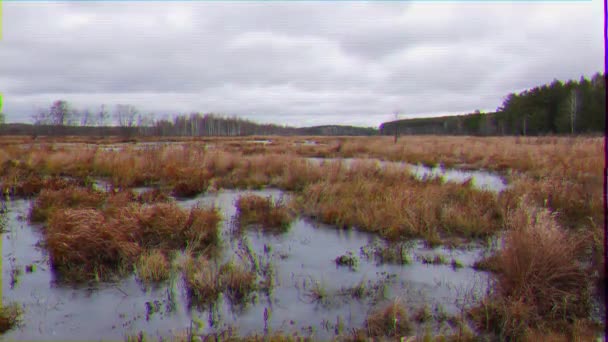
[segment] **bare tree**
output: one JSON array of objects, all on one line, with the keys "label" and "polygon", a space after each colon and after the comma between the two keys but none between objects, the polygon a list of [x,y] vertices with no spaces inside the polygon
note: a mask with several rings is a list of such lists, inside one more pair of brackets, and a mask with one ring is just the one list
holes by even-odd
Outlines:
[{"label": "bare tree", "polygon": [[88,109],[84,109],[81,113],[80,118],[80,125],[83,126],[92,126],[94,125],[95,117],[92,112]]},{"label": "bare tree", "polygon": [[34,125],[45,125],[50,123],[49,115],[49,111],[45,109],[39,109],[31,116]]},{"label": "bare tree", "polygon": [[108,120],[110,116],[108,111],[105,105],[103,104],[102,104],[97,114],[97,122],[99,126],[105,126],[108,124]]},{"label": "bare tree", "polygon": [[115,110],[114,115],[120,127],[132,127],[135,125],[138,112],[134,106],[127,104],[117,104]]},{"label": "bare tree", "polygon": [[70,115],[71,113],[68,102],[64,100],[56,100],[52,105],[49,112],[49,117],[51,121],[51,124],[63,126],[68,124],[70,120]]}]

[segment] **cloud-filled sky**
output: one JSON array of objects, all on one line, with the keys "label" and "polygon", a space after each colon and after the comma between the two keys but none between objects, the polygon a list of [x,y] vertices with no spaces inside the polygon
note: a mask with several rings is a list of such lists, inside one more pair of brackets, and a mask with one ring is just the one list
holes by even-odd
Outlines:
[{"label": "cloud-filled sky", "polygon": [[395,110],[404,118],[497,109],[506,94],[558,79],[577,79],[603,70],[604,54],[603,29],[603,1],[593,0],[582,2],[401,2],[314,1],[254,2],[157,1],[153,2],[87,2],[83,1],[39,2],[4,1],[0,47],[0,91],[4,96],[4,111],[9,122],[30,122],[32,113],[58,99],[66,99],[76,107],[96,109],[100,105],[133,104],[143,112],[153,112],[160,116],[172,113],[211,112],[235,115],[258,121],[301,126],[324,124],[344,124],[374,126],[394,118]]}]

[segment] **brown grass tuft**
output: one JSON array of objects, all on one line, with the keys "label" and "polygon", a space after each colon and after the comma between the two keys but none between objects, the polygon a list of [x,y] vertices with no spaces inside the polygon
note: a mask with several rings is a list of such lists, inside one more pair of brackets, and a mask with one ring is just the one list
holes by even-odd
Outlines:
[{"label": "brown grass tuft", "polygon": [[579,260],[585,245],[584,237],[575,235],[561,229],[554,216],[548,210],[536,208],[524,202],[511,214],[508,221],[508,231],[505,237],[504,247],[498,254],[499,261],[496,286],[493,294],[483,302],[481,306],[473,310],[473,316],[482,329],[492,331],[501,337],[514,338],[522,337],[529,328],[544,330],[562,329],[574,320],[587,317],[590,303],[590,276]]},{"label": "brown grass tuft", "polygon": [[152,250],[140,255],[136,268],[138,277],[141,281],[148,282],[159,282],[168,279],[171,271],[171,265],[161,250]]},{"label": "brown grass tuft", "polygon": [[432,244],[436,244],[440,237],[459,236],[474,238],[489,236],[501,228],[501,214],[495,195],[488,192],[473,190],[468,185],[452,184],[445,184],[433,179],[420,181],[408,175],[387,170],[383,172],[376,172],[375,176],[362,174],[358,171],[344,173],[335,180],[330,179],[308,185],[297,198],[298,208],[308,215],[325,223],[333,224],[339,227],[355,227],[367,231],[376,232],[389,239],[398,239],[416,237],[423,237]]},{"label": "brown grass tuft", "polygon": [[209,246],[218,246],[220,243],[220,238],[219,225],[221,221],[221,216],[218,210],[214,207],[208,208],[203,208],[195,205],[190,211],[188,219],[184,231],[185,239],[188,243],[188,246],[194,251],[200,251]]},{"label": "brown grass tuft", "polygon": [[179,197],[193,197],[197,195],[206,191],[209,185],[210,176],[200,176],[181,180],[174,185],[172,192],[173,195]]},{"label": "brown grass tuft", "polygon": [[1,334],[11,329],[19,323],[22,312],[21,308],[15,303],[12,303],[8,305],[0,305],[0,334]]},{"label": "brown grass tuft", "polygon": [[256,289],[256,273],[248,269],[243,263],[237,263],[232,261],[225,264],[220,268],[220,277],[222,285],[226,288],[228,297],[234,302],[237,303],[244,299]]},{"label": "brown grass tuft", "polygon": [[94,191],[88,188],[65,188],[67,189],[55,190],[51,190],[43,189],[30,210],[30,219],[34,222],[43,222],[47,220],[52,213],[60,208],[99,208],[105,199],[105,194]]},{"label": "brown grass tuft", "polygon": [[492,254],[482,258],[474,263],[472,267],[477,270],[484,271],[495,272],[499,272],[501,265],[501,258],[499,254]]},{"label": "brown grass tuft", "polygon": [[185,261],[183,268],[184,277],[190,300],[192,304],[210,304],[217,300],[223,289],[220,277],[220,269],[218,265],[201,256],[195,259],[191,257]]},{"label": "brown grass tuft", "polygon": [[77,276],[81,271],[83,276],[96,276],[103,277],[128,265],[140,254],[141,248],[135,243],[130,241],[125,232],[117,226],[108,223],[100,212],[93,209],[60,209],[53,213],[49,220],[46,232],[46,241],[53,267],[67,276]]},{"label": "brown grass tuft", "polygon": [[150,189],[145,191],[141,193],[137,196],[137,199],[140,203],[149,204],[160,202],[167,202],[171,201],[171,198],[163,191],[159,189],[155,188],[154,189]]},{"label": "brown grass tuft", "polygon": [[264,198],[256,195],[246,195],[238,198],[236,203],[238,222],[241,228],[253,224],[258,224],[264,229],[284,231],[288,229],[293,217],[282,201],[273,201],[271,197]]},{"label": "brown grass tuft", "polygon": [[413,328],[408,316],[405,308],[396,300],[394,302],[387,305],[381,309],[369,314],[366,320],[365,324],[369,337],[390,337],[399,338],[408,335],[412,332]]}]

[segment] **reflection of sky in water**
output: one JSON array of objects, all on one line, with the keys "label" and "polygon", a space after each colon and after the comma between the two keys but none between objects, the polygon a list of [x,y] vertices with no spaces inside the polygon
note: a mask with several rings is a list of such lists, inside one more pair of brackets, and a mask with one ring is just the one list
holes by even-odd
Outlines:
[{"label": "reflection of sky in water", "polygon": [[[38,228],[30,226],[22,217],[27,217],[30,201],[18,200],[9,203],[7,233],[3,234],[3,300],[17,302],[25,306],[24,325],[7,333],[4,337],[11,340],[36,339],[66,340],[71,339],[91,340],[100,338],[122,340],[126,334],[135,334],[142,330],[153,336],[158,334],[165,336],[189,328],[192,314],[206,322],[206,330],[234,324],[241,334],[264,330],[264,310],[269,309],[271,313],[269,325],[272,329],[294,332],[310,326],[314,327],[316,339],[332,338],[334,331],[322,329],[324,320],[334,324],[340,316],[346,329],[361,327],[371,305],[367,299],[361,301],[337,295],[340,289],[353,286],[361,282],[378,282],[390,274],[396,275],[387,287],[387,297],[397,298],[411,308],[426,303],[431,307],[439,302],[447,312],[455,312],[454,302],[468,291],[483,292],[487,285],[487,274],[475,271],[469,267],[479,255],[479,248],[452,250],[440,248],[433,251],[413,243],[410,253],[414,261],[409,265],[376,265],[374,261],[360,257],[359,249],[377,240],[373,235],[353,230],[339,230],[323,225],[314,225],[306,220],[297,219],[287,233],[280,235],[266,235],[250,229],[245,235],[252,249],[263,258],[272,258],[277,276],[276,286],[269,297],[260,293],[244,306],[232,307],[227,299],[222,299],[213,311],[188,309],[185,291],[180,276],[161,287],[145,289],[131,276],[118,282],[75,287],[56,283],[50,271],[46,251],[35,246],[42,235]],[[234,251],[238,242],[230,240],[230,221],[235,212],[234,203],[241,191],[224,191],[178,202],[186,208],[200,202],[204,205],[215,205],[221,209],[224,217],[222,238],[229,251]],[[449,265],[431,266],[420,263],[414,256],[435,253],[444,254],[449,263],[453,257],[466,266],[455,271]],[[328,302],[314,303],[305,295],[316,280],[330,293]],[[357,271],[352,271],[345,267],[336,267],[333,259],[350,251],[360,259]],[[37,264],[36,272],[22,274],[15,286],[11,289],[10,278],[11,269],[17,266],[24,270],[25,264]],[[146,317],[146,302],[157,303],[158,312]],[[267,196],[281,197],[281,192],[276,190],[247,192]],[[230,259],[233,254],[229,252],[224,254],[224,259]],[[264,254],[265,245],[271,248],[269,254]]]}]

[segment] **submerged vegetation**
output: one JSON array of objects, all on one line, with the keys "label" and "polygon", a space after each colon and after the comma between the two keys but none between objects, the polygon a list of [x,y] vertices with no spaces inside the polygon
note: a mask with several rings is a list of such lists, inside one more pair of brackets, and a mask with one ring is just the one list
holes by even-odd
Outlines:
[{"label": "submerged vegetation", "polygon": [[[93,141],[91,146],[76,138],[62,142],[43,137],[34,142],[20,138],[0,139],[0,187],[6,197],[35,197],[28,217],[41,226],[42,246],[48,250],[51,265],[60,277],[70,280],[106,279],[135,272],[139,280],[146,283],[168,280],[177,268],[183,277],[191,304],[208,305],[224,296],[232,302],[245,301],[255,291],[272,291],[275,272],[269,255],[255,255],[245,242],[232,260],[217,258],[223,247],[220,228],[222,214],[216,207],[196,205],[185,210],[172,197],[190,197],[223,189],[254,189],[273,187],[292,192],[290,202],[248,194],[238,197],[234,219],[240,228],[252,227],[283,234],[299,214],[341,229],[356,229],[377,234],[384,239],[361,250],[361,256],[381,264],[407,265],[416,261],[434,265],[451,263],[452,267],[468,269],[460,261],[437,254],[413,255],[409,241],[422,238],[431,247],[456,241],[486,241],[498,237],[503,243],[474,264],[472,268],[491,271],[493,281],[489,293],[469,308],[461,326],[471,323],[477,333],[488,334],[499,339],[530,340],[540,336],[575,336],[579,331],[593,330],[589,313],[595,290],[605,284],[602,187],[603,183],[602,138],[541,137],[537,138],[402,137],[396,144],[389,137],[314,137],[314,144],[302,144],[298,138],[274,137],[267,143],[251,143],[250,139],[176,140],[167,145],[121,144],[111,140]],[[404,305],[397,301],[371,314],[352,339],[373,337],[394,338],[412,335],[416,324],[432,319],[426,314],[409,315]],[[461,184],[434,177],[415,177],[408,172],[408,166],[388,161],[497,171],[508,180],[509,186],[502,192],[478,189],[472,180]],[[317,281],[307,291],[309,301],[325,302],[334,294]],[[335,255],[328,261],[356,270],[359,261],[353,254]],[[342,291],[357,299],[368,296],[364,284]],[[174,254],[184,253],[183,262],[173,263]],[[136,192],[132,187],[153,186],[151,190]],[[95,184],[105,184],[105,191]]]}]

